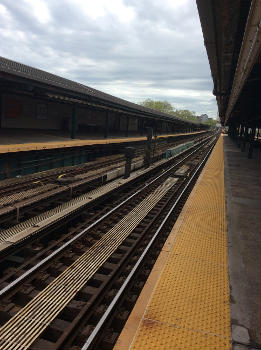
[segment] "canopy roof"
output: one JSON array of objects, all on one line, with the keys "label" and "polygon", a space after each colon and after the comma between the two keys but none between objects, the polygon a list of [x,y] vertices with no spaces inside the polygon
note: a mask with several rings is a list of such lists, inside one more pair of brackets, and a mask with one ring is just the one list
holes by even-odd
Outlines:
[{"label": "canopy roof", "polygon": [[16,88],[15,82],[19,84],[18,88],[23,90],[24,92],[36,94],[49,98],[53,98],[69,103],[80,103],[106,109],[110,109],[121,112],[138,116],[148,117],[178,124],[179,125],[187,125],[196,126],[202,128],[207,128],[208,126],[191,121],[188,121],[162,112],[150,109],[114,96],[105,93],[90,87],[62,77],[7,59],[3,57],[0,57],[0,80],[2,87],[2,91],[5,88]]}]

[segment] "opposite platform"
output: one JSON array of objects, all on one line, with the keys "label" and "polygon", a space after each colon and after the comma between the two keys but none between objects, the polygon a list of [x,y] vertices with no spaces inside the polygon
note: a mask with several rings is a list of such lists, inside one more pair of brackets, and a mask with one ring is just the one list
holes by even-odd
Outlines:
[{"label": "opposite platform", "polygon": [[224,172],[223,149],[223,139],[221,136],[206,165],[171,232],[136,304],[115,346],[114,350],[219,350],[231,350],[229,292],[226,225],[225,214]]},{"label": "opposite platform", "polygon": [[[6,153],[37,150],[55,149],[62,148],[77,147],[99,145],[112,144],[145,141],[148,139],[144,136],[130,137],[100,138],[94,139],[85,139],[65,140],[51,141],[55,138],[53,137],[49,141],[46,135],[44,142],[27,142],[30,140],[24,140],[23,143],[18,143],[12,144],[12,139],[10,136],[10,143],[6,144],[0,144],[0,153]],[[161,138],[175,137],[191,135],[202,134],[207,131],[196,131],[198,132],[182,133],[162,135],[158,135],[158,139]]]}]

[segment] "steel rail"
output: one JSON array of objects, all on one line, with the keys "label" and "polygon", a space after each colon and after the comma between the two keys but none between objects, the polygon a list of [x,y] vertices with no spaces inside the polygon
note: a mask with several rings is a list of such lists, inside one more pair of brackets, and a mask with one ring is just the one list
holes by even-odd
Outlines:
[{"label": "steel rail", "polygon": [[[101,166],[114,163],[117,164],[118,161],[125,161],[125,156],[121,154],[112,154],[114,155],[105,156],[100,158],[108,158],[112,157],[112,160],[107,160],[99,162],[99,158],[96,160],[85,163],[83,163],[76,165],[51,169],[41,172],[42,173],[37,172],[32,174],[26,175],[22,179],[22,183],[20,178],[18,182],[17,179],[14,178],[2,180],[10,183],[9,185],[7,182],[7,188],[3,189],[2,183],[0,185],[0,193],[5,193],[12,190],[12,186],[14,187],[16,186],[20,188],[21,185],[27,185],[31,183],[31,181],[37,180],[41,180],[41,181],[50,179],[55,178],[60,174],[64,173],[77,172],[81,173],[84,169],[85,165],[86,166],[91,168],[87,171],[95,170],[101,167]],[[166,147],[173,147],[188,139],[184,137],[183,139],[178,140],[165,144],[166,140],[163,141],[163,144],[159,144],[159,150],[163,152]],[[135,153],[135,157],[139,157],[143,155],[144,147],[140,147],[142,148],[137,148]],[[188,140],[196,140],[201,137],[195,134]],[[14,171],[18,170],[18,168],[15,168]],[[114,158],[118,156],[118,159],[114,159]],[[61,160],[60,158],[55,160]]]},{"label": "steel rail", "polygon": [[3,342],[1,348],[9,347],[14,349],[14,342],[22,348],[27,348],[39,337],[43,330],[47,327],[75,296],[75,292],[82,289],[89,280],[117,249],[140,223],[157,205],[173,187],[178,179],[171,176],[157,184],[158,186],[146,197],[114,226],[102,236],[102,238],[83,254],[44,289],[23,308],[10,319],[1,329],[1,338]]},{"label": "steel rail", "polygon": [[195,172],[190,179],[180,194],[168,213],[151,239],[147,246],[138,260],[124,282],[119,290],[109,305],[107,309],[98,323],[93,330],[89,336],[87,340],[81,349],[82,350],[88,350],[91,345],[98,334],[104,325],[111,313],[117,303],[128,286],[132,278],[142,263],[147,253],[159,234],[162,228],[174,210],[177,204],[188,187],[197,174],[211,152],[215,144],[214,144],[208,152],[197,168]]},{"label": "steel rail", "polygon": [[66,248],[72,243],[78,239],[91,229],[126,203],[139,194],[139,193],[162,177],[166,176],[166,174],[172,171],[176,167],[181,164],[185,160],[190,157],[206,144],[204,142],[200,147],[191,152],[177,163],[170,167],[167,171],[162,174],[158,176],[150,182],[145,185],[134,193],[108,212],[91,224],[86,228],[79,233],[54,251],[49,255],[27,271],[5,287],[0,290],[0,297],[2,296],[30,275],[49,261]]}]

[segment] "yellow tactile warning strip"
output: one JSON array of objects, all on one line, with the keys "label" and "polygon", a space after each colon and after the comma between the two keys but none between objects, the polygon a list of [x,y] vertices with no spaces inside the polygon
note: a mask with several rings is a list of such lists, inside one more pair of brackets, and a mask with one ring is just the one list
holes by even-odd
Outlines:
[{"label": "yellow tactile warning strip", "polygon": [[[139,141],[146,140],[146,137],[141,137],[118,138],[108,139],[86,140],[57,141],[43,142],[16,144],[4,145],[0,145],[0,153],[5,153],[36,150],[51,149],[62,148],[75,147],[92,145],[107,144],[119,143],[134,142]],[[194,132],[182,134],[159,135],[158,138],[167,138],[165,137],[199,134],[207,131],[197,131],[199,132]]]},{"label": "yellow tactile warning strip", "polygon": [[211,155],[203,171],[169,237],[140,296],[114,349],[115,350],[231,350],[230,337],[230,315],[226,228],[225,215],[223,146],[223,139],[220,138]]}]

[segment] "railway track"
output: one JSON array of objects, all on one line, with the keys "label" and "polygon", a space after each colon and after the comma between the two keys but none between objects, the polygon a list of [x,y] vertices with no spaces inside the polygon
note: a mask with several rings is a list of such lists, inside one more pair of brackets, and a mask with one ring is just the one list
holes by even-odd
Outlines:
[{"label": "railway track", "polygon": [[[148,170],[139,171],[128,179],[122,179],[110,182],[107,184],[94,190],[88,192],[71,200],[64,203],[31,218],[0,232],[0,252],[11,246],[15,245],[21,241],[25,240],[26,237],[34,235],[55,224],[61,219],[64,220],[67,216],[68,219],[82,208],[93,206],[95,205],[97,201],[105,199],[110,203],[115,202],[115,198],[110,197],[114,192],[116,197],[117,195],[116,190],[125,191],[127,197],[130,195],[131,191],[136,191],[136,182],[138,182],[140,177],[145,178],[145,177],[149,178],[154,172],[157,173],[158,169],[167,164],[175,163],[180,158],[182,164],[182,158],[187,159],[185,155],[191,152],[196,152],[197,148],[201,144],[208,141],[209,137],[197,145],[194,146],[190,149],[183,152],[169,160],[163,159],[153,166]],[[99,212],[99,208],[94,207],[91,211]],[[115,171],[111,173],[115,178]],[[112,205],[107,203],[106,207]],[[104,202],[103,204],[103,212],[104,210]]]},{"label": "railway track", "polygon": [[[37,184],[45,184],[56,181],[58,176],[63,175],[68,175],[73,176],[78,175],[82,173],[86,173],[86,170],[90,171],[95,170],[111,165],[116,165],[120,162],[124,162],[125,158],[124,154],[115,154],[98,158],[98,159],[84,164],[53,169],[46,171],[23,176],[21,177],[8,179],[0,181],[0,197],[7,196],[22,190],[31,189],[37,187]],[[184,142],[184,139],[168,142],[165,140],[157,143],[157,154],[159,154],[169,147],[173,147],[179,144]],[[144,154],[144,146],[137,146],[135,153],[135,157],[142,157]],[[200,140],[203,136],[195,136],[188,139]]]},{"label": "railway track", "polygon": [[[25,220],[36,215],[47,208],[54,208],[62,201],[76,197],[79,193],[86,192],[102,184],[106,178],[106,174],[110,173],[113,169],[119,168],[123,168],[125,163],[125,157],[122,155],[113,155],[115,156],[105,157],[97,161],[87,163],[87,165],[53,170],[39,174],[27,176],[19,180],[15,179],[3,181],[0,187],[0,218],[1,228],[4,229],[13,225],[17,222]],[[142,157],[143,149],[138,149],[133,162],[142,166]],[[159,160],[168,144],[167,143],[160,147],[160,148],[154,156],[154,161]]]},{"label": "railway track", "polygon": [[[65,233],[63,225],[52,227],[51,233],[44,233],[40,240],[27,243],[22,240],[22,244],[15,245],[17,250],[6,256],[1,263],[12,260],[17,263],[10,268],[6,268],[1,280],[1,298],[0,309],[2,324],[0,331],[0,349],[41,349],[45,348],[54,349],[68,348],[73,349],[86,349],[98,344],[104,349],[112,347],[123,323],[127,316],[157,256],[156,252],[159,251],[202,167],[215,141],[207,140],[177,162],[162,162],[160,169],[150,170],[151,180],[147,172],[136,177],[136,181],[131,180],[119,199],[119,191],[109,204],[97,204],[93,213],[84,213],[84,208],[78,215],[83,222],[72,220]],[[133,275],[138,279],[133,283]],[[117,307],[120,311],[112,313]],[[155,247],[151,252],[150,247]],[[131,295],[127,290],[132,290]],[[52,235],[53,241],[49,241]],[[126,282],[132,280],[131,284]],[[132,188],[128,187],[132,183]]]}]

